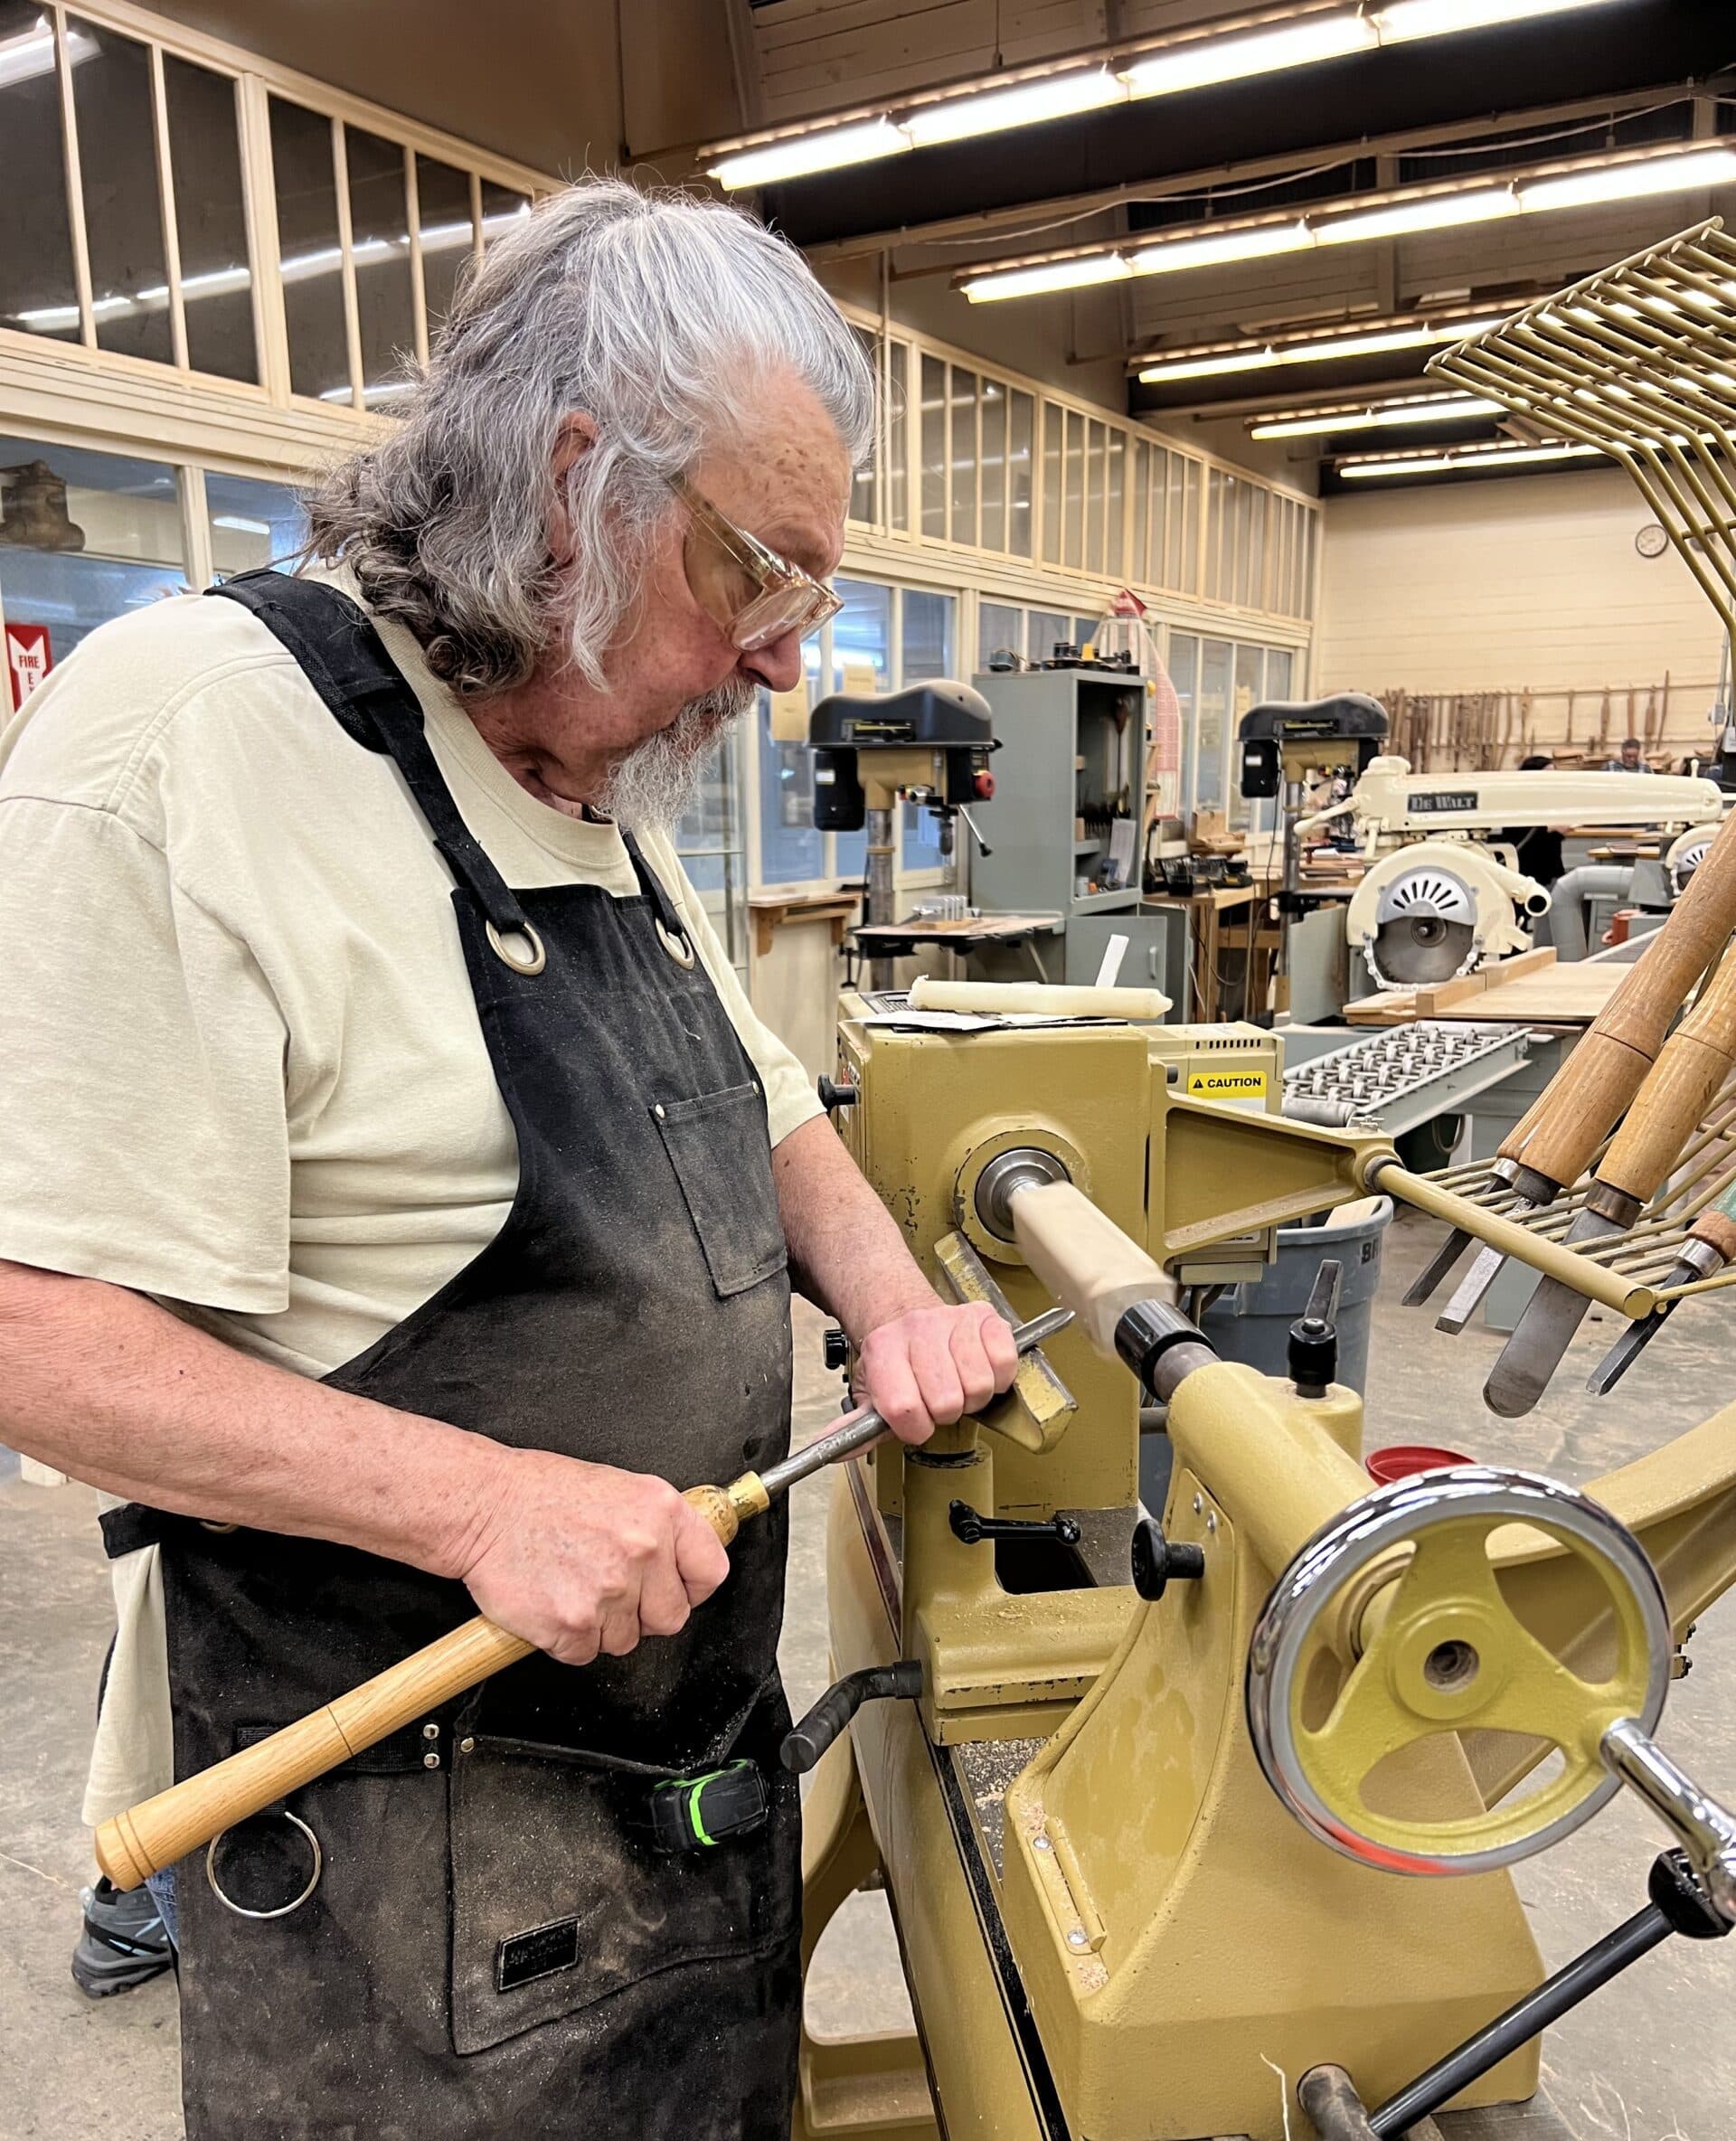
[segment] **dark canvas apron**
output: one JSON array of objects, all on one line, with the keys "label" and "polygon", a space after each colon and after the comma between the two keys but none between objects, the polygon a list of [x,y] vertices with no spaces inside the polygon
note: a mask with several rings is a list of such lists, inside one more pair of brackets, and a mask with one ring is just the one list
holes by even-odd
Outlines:
[{"label": "dark canvas apron", "polygon": [[[319,1838],[326,1871],[302,1909],[255,1922],[222,1907],[197,1855],[178,1869],[184,2095],[193,2141],[454,2141],[580,2135],[588,2141],[788,2141],[798,2021],[799,1806],[775,1755],[787,1718],[776,1669],[787,1532],[779,1509],[738,1536],[728,1580],[677,1636],[577,1669],[537,1655],[286,1802]],[[776,1461],[789,1435],[789,1292],[756,1074],[668,896],[629,839],[640,894],[619,899],[592,885],[509,891],[464,824],[429,749],[417,701],[361,612],[329,587],[265,572],[224,587],[286,645],[350,735],[394,759],[456,882],[452,904],[490,1061],[518,1137],[519,1188],[502,1233],[447,1286],[327,1382],[495,1438],[695,1485]],[[386,1666],[475,1611],[464,1588],[344,1547],[127,1510],[108,1520],[110,1551],[162,1540],[177,1776],[199,1769]],[[768,1826],[714,1849],[670,1856],[651,1847],[646,1810],[654,1781],[741,1756],[760,1765],[772,1804]],[[266,1816],[222,1844],[222,1882],[237,1901],[269,1910],[302,1885],[305,1842],[283,1819]],[[547,960],[534,975],[514,969],[530,957],[529,924]]]}]

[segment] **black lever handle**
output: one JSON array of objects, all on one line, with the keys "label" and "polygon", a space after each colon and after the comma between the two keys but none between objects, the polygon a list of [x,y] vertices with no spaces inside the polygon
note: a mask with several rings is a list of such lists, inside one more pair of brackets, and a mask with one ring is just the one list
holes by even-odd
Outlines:
[{"label": "black lever handle", "polygon": [[949,1504],[948,1521],[953,1535],[966,1544],[1005,1540],[1053,1539],[1069,1547],[1078,1545],[1082,1533],[1077,1520],[1059,1514],[1047,1520],[1034,1521],[988,1518],[960,1499]]},{"label": "black lever handle", "polygon": [[1307,1399],[1323,1398],[1335,1377],[1337,1363],[1336,1319],[1343,1278],[1343,1265],[1337,1259],[1322,1260],[1303,1316],[1289,1326],[1287,1364],[1298,1395]]},{"label": "black lever handle", "polygon": [[852,1084],[838,1082],[823,1074],[816,1080],[816,1092],[824,1108],[829,1112],[857,1104],[860,1099],[859,1089]]},{"label": "black lever handle", "polygon": [[804,1718],[785,1735],[780,1747],[782,1767],[798,1776],[812,1769],[867,1700],[919,1698],[922,1693],[923,1669],[920,1661],[899,1661],[890,1665],[863,1668],[847,1674],[826,1690]]}]

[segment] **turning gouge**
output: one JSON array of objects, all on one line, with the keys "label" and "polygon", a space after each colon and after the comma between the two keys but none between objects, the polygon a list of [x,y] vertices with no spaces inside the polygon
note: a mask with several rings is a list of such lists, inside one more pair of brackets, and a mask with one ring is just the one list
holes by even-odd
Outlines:
[{"label": "turning gouge", "polygon": [[[534,1646],[480,1615],[326,1706],[103,1823],[94,1838],[98,1863],[117,1888],[128,1889],[248,1817],[530,1654]],[[747,1472],[727,1486],[702,1485],[685,1490],[686,1498],[728,1546],[745,1520],[762,1513],[795,1482],[865,1448],[888,1430],[873,1408],[863,1408],[762,1474]],[[1072,1321],[1072,1311],[1058,1306],[1016,1327],[1014,1339],[1021,1354],[1032,1352]]]}]

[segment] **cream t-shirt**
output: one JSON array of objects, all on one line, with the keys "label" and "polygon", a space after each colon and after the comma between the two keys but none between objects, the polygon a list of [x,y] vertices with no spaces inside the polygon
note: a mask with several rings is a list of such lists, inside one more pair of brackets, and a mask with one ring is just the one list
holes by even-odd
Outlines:
[{"label": "cream t-shirt", "polygon": [[[0,739],[0,1257],[143,1291],[243,1350],[311,1377],[350,1361],[454,1277],[501,1229],[516,1190],[516,1142],[486,1054],[450,907],[451,878],[394,765],[351,740],[275,638],[235,602],[181,596],[102,627],[52,674]],[[434,756],[467,825],[511,886],[595,883],[621,897],[638,887],[618,829],[574,820],[530,797],[500,765],[403,628],[381,619],[381,636],[420,701]],[[154,1548],[114,1563],[119,1626],[84,1808],[92,1824],[166,1784],[172,1777],[163,1599]],[[666,835],[646,835],[645,856],[680,905],[697,949],[758,1070],[774,1144],[820,1110],[798,1061],[756,1018]]]}]

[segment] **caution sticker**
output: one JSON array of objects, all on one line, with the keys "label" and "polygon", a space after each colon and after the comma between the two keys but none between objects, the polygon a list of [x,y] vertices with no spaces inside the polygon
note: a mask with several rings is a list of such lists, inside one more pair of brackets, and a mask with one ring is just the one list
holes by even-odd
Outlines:
[{"label": "caution sticker", "polygon": [[1268,1075],[1263,1070],[1193,1070],[1187,1076],[1186,1091],[1191,1096],[1226,1100],[1265,1100],[1268,1090]]}]

